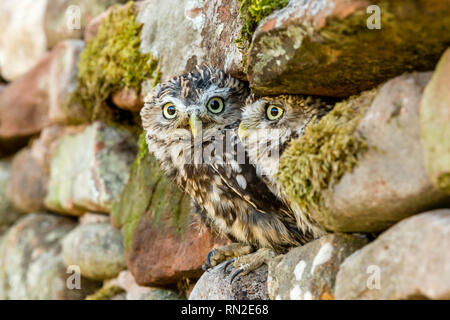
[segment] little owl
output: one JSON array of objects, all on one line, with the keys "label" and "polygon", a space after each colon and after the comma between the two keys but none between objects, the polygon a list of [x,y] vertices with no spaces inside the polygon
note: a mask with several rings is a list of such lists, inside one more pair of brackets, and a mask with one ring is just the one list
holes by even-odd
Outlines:
[{"label": "little owl", "polygon": [[167,174],[183,189],[188,193],[206,216],[209,225],[235,242],[227,246],[214,249],[207,255],[206,267],[212,267],[223,261],[228,260],[223,269],[231,263],[237,268],[230,280],[239,274],[244,275],[258,267],[276,254],[285,252],[289,247],[300,245],[312,239],[310,233],[301,231],[297,228],[295,216],[270,190],[257,174],[254,166],[249,163],[247,154],[238,137],[237,132],[241,117],[241,110],[250,92],[246,84],[218,70],[207,67],[199,67],[193,72],[176,77],[155,87],[145,99],[145,105],[141,112],[141,116],[149,151],[153,153]]},{"label": "little owl", "polygon": [[326,233],[312,217],[304,212],[294,203],[289,202],[282,186],[277,183],[276,176],[278,169],[278,160],[290,141],[303,135],[306,127],[311,121],[317,121],[331,110],[333,105],[332,100],[296,95],[282,95],[274,97],[258,97],[252,94],[248,98],[242,112],[242,120],[239,127],[238,134],[248,153],[251,162],[255,166],[257,175],[264,181],[269,188],[295,215],[298,228],[304,233],[310,233],[316,238]]}]

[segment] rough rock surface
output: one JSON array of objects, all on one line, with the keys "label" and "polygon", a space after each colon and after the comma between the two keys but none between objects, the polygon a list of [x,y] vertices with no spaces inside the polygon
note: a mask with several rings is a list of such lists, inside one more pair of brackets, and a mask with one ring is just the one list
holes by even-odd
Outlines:
[{"label": "rough rock surface", "polygon": [[269,264],[268,287],[269,295],[271,299],[282,300],[326,300],[333,299],[335,288],[335,281],[340,265],[344,260],[348,256],[366,244],[368,240],[361,236],[355,236],[334,234],[330,234],[307,244],[301,247],[294,248],[286,254],[275,259]]},{"label": "rough rock surface", "polygon": [[81,39],[85,29],[92,19],[106,10],[110,6],[116,3],[122,3],[127,1],[125,0],[48,0],[48,2],[45,13],[44,30],[48,47],[53,48],[57,43],[66,39]]},{"label": "rough rock surface", "polygon": [[14,209],[13,205],[7,197],[7,187],[11,174],[11,160],[0,160],[0,235],[22,215],[18,211]]},{"label": "rough rock surface", "polygon": [[114,227],[121,228],[124,239],[128,269],[131,271],[139,285],[156,286],[175,283],[184,278],[198,278],[202,274],[201,267],[209,251],[214,247],[227,243],[223,240],[215,236],[199,223],[190,219],[191,208],[189,196],[183,193],[165,177],[154,157],[148,154],[145,142],[140,147],[139,154],[131,169],[130,180],[120,196],[114,204],[111,215]]},{"label": "rough rock surface", "polygon": [[15,80],[36,65],[36,63],[47,53],[47,43],[43,27],[44,25],[44,16],[48,0],[25,0],[23,1],[3,0],[0,6],[0,19],[1,23],[0,28],[0,65],[2,77],[8,80]]},{"label": "rough rock surface", "polygon": [[[367,142],[367,150],[362,152],[355,168],[350,172],[345,172],[332,189],[326,188],[321,191],[323,202],[321,208],[310,210],[313,217],[328,230],[342,232],[374,232],[384,230],[396,222],[414,214],[433,209],[450,202],[448,195],[436,189],[433,185],[425,169],[420,130],[420,102],[423,90],[431,77],[431,73],[413,73],[397,77],[387,82],[376,90],[374,99],[364,102],[370,104],[357,128],[357,132]],[[292,177],[292,182],[297,178]],[[352,103],[352,98],[348,103]]]},{"label": "rough rock surface", "polygon": [[176,300],[180,298],[176,292],[172,290],[168,289],[156,288],[139,286],[136,282],[132,274],[127,270],[123,270],[125,271],[121,271],[117,278],[107,281],[107,285],[113,285],[122,288],[125,292],[125,299],[128,300]]},{"label": "rough rock surface", "polygon": [[159,0],[155,1],[146,1],[140,10],[137,20],[144,23],[141,35],[141,53],[151,52],[155,57],[159,58],[163,80],[190,70],[197,65],[204,63],[221,68],[232,75],[242,78],[244,77],[241,64],[242,56],[234,42],[238,36],[241,29],[241,23],[238,12],[240,3],[236,0],[228,1],[206,1],[174,0],[166,1]]},{"label": "rough rock surface", "polygon": [[118,275],[120,271],[126,268],[122,237],[119,231],[115,229],[108,223],[91,223],[83,225],[79,225],[68,234],[62,241],[62,253],[65,266],[76,265],[80,266],[81,274],[87,278],[95,280],[103,280],[112,278]]},{"label": "rough rock surface", "polygon": [[36,66],[11,84],[7,85],[0,95],[0,146],[5,145],[14,150],[14,145],[24,145],[23,140],[32,135],[38,133],[52,122],[71,123],[80,122],[86,120],[84,110],[80,106],[70,102],[70,94],[75,90],[77,71],[76,67],[78,56],[83,46],[83,42],[79,40],[67,40],[57,45],[53,50],[40,60]]},{"label": "rough rock surface", "polygon": [[34,299],[39,300],[62,299],[83,299],[85,295],[91,293],[98,287],[98,283],[82,278],[80,280],[81,289],[68,289],[67,281],[71,273],[67,271],[62,260],[60,239],[75,226],[74,222],[68,218],[42,213],[34,213],[26,216],[20,220],[10,229],[1,242],[0,255],[0,299]]},{"label": "rough rock surface", "polygon": [[115,198],[119,195],[127,181],[131,163],[136,155],[136,141],[132,134],[124,129],[108,126],[102,122],[97,122],[87,127],[81,133],[68,134],[61,138],[56,149],[51,165],[51,170],[47,197],[45,201],[47,206],[53,210],[63,213],[79,215],[87,211],[95,211],[108,213]]},{"label": "rough rock surface", "polygon": [[203,273],[202,277],[197,282],[189,297],[189,300],[268,300],[267,281],[268,269],[267,265],[264,265],[245,276],[241,277],[239,276],[234,279],[232,284],[230,284],[230,278],[235,269],[231,266],[228,267],[224,274],[220,268],[223,264],[220,264],[208,272]]},{"label": "rough rock surface", "polygon": [[7,85],[0,95],[0,141],[7,141],[29,136],[36,133],[49,124],[48,113],[48,93],[49,69],[53,56],[48,54],[33,68],[14,82]]},{"label": "rough rock surface", "polygon": [[450,194],[450,95],[449,91],[450,75],[450,48],[445,53],[438,64],[431,80],[424,92],[421,103],[421,120],[422,138],[426,168],[435,187]]},{"label": "rough rock surface", "polygon": [[335,294],[336,299],[450,299],[450,257],[448,251],[438,249],[450,247],[450,209],[442,209],[425,213],[403,220],[382,234],[373,242],[356,252],[344,261],[337,276]]},{"label": "rough rock surface", "polygon": [[32,212],[46,209],[45,208],[44,200],[47,194],[48,182],[48,176],[41,168],[32,156],[30,148],[26,148],[15,155],[13,159],[10,180],[8,185],[7,196],[16,208],[24,212]]},{"label": "rough rock surface", "polygon": [[[395,1],[335,0],[291,0],[285,8],[275,12],[260,23],[254,35],[248,58],[248,76],[251,86],[257,94],[272,95],[290,93],[346,97],[371,88],[386,80],[406,72],[417,70],[424,71],[433,69],[440,56],[450,43],[450,1],[422,0]],[[377,12],[370,6],[376,4],[380,11],[380,29],[372,28]]]},{"label": "rough rock surface", "polygon": [[53,123],[72,124],[86,122],[88,115],[85,108],[71,98],[71,94],[76,90],[78,73],[77,66],[79,56],[84,47],[83,41],[79,40],[66,40],[58,44],[53,50],[53,57],[49,69],[49,82],[48,87],[49,109],[48,114],[49,120]]},{"label": "rough rock surface", "polygon": [[3,0],[0,5],[0,68],[3,77],[8,80],[16,80],[36,65],[45,55],[48,49],[53,47],[59,42],[66,39],[81,39],[85,27],[91,19],[105,10],[112,4],[126,1],[124,0],[24,0],[20,1],[10,0]]}]

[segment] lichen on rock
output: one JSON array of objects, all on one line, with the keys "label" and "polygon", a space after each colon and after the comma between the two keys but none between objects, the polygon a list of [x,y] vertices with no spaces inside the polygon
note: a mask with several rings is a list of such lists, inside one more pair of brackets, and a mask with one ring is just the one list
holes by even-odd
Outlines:
[{"label": "lichen on rock", "polygon": [[80,57],[78,65],[78,87],[71,99],[78,99],[91,115],[92,120],[106,117],[114,109],[108,107],[108,99],[114,91],[124,88],[133,89],[139,94],[141,90],[141,83],[147,79],[153,79],[156,83],[160,77],[157,60],[149,53],[143,54],[139,52],[140,40],[140,32],[143,25],[136,21],[137,10],[133,2],[129,2],[126,6],[113,6],[110,13],[102,22],[95,37],[90,41]]},{"label": "lichen on rock", "polygon": [[[289,2],[289,0],[239,0],[240,4],[240,10],[239,10],[242,21],[243,19],[243,24],[240,36],[236,41],[239,49],[245,53],[250,45],[254,31],[255,31],[260,21],[269,15],[274,11],[282,8],[286,6]],[[243,63],[245,67],[246,61],[246,54],[244,54]]]},{"label": "lichen on rock", "polygon": [[337,104],[332,111],[317,122],[313,122],[307,127],[304,136],[292,142],[286,150],[280,160],[279,170],[277,178],[285,188],[289,198],[299,204],[301,208],[309,212],[313,210],[321,211],[326,210],[322,200],[322,191],[331,189],[338,182],[345,172],[350,172],[356,166],[361,155],[367,149],[367,145],[363,137],[358,134],[357,129],[359,123],[375,95],[376,90],[364,92],[358,99],[351,99]]}]

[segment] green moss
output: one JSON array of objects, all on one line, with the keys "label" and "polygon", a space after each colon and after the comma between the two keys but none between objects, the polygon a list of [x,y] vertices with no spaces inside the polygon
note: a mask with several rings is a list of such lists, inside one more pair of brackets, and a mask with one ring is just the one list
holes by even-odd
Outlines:
[{"label": "green moss", "polygon": [[269,15],[274,11],[280,9],[284,7],[288,4],[289,0],[239,0],[240,4],[240,16],[243,22],[243,24],[240,36],[235,42],[237,43],[238,47],[243,53],[244,59],[243,64],[246,65],[246,52],[250,45],[254,31],[255,31],[260,21]]},{"label": "green moss", "polygon": [[302,24],[287,23],[285,28],[275,28],[268,32],[260,34],[252,43],[252,64],[248,66],[251,86],[255,92],[262,95],[278,95],[284,92],[339,97],[347,97],[373,87],[405,72],[432,70],[443,51],[450,45],[450,16],[444,4],[439,4],[432,10],[428,7],[425,14],[423,5],[412,1],[380,1],[376,3],[381,8],[381,29],[367,29],[367,20],[370,15],[364,9],[358,10],[343,19],[336,17],[328,18],[324,27],[315,31],[313,26],[306,21]]},{"label": "green moss", "polygon": [[334,186],[346,172],[351,172],[357,164],[360,157],[367,148],[366,142],[356,131],[358,125],[375,95],[376,89],[364,93],[356,98],[351,98],[347,101],[338,103],[331,112],[317,122],[313,122],[307,127],[304,136],[293,141],[283,154],[280,160],[278,179],[282,184],[291,200],[299,204],[301,208],[307,212],[326,211],[322,197],[323,190],[331,190]]},{"label": "green moss", "polygon": [[132,243],[134,233],[142,219],[151,219],[151,224],[157,226],[162,229],[166,227],[173,228],[177,233],[182,234],[188,225],[188,220],[190,212],[190,197],[184,193],[166,177],[153,155],[149,153],[145,139],[145,134],[143,133],[139,136],[138,147],[138,154],[131,168],[129,181],[123,190],[119,198],[114,202],[111,212],[111,216],[116,227],[120,227],[124,240],[124,246],[127,251],[130,248]]},{"label": "green moss", "polygon": [[107,17],[101,23],[95,38],[90,41],[80,56],[78,67],[78,87],[71,99],[77,99],[90,115],[92,120],[109,117],[106,115],[114,112],[108,106],[108,100],[112,93],[122,88],[134,89],[139,95],[141,88],[142,80],[154,78],[157,82],[160,77],[157,60],[150,54],[143,54],[139,53],[141,24],[136,21],[136,9],[132,1],[125,6],[115,6]]},{"label": "green moss", "polygon": [[109,300],[115,296],[121,293],[125,292],[126,291],[122,288],[118,286],[112,285],[107,285],[105,286],[104,286],[94,293],[86,297],[85,300]]}]

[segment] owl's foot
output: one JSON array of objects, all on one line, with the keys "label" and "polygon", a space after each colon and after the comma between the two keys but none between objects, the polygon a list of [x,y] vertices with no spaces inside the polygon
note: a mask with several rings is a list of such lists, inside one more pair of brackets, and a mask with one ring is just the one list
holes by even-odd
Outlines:
[{"label": "owl's foot", "polygon": [[228,261],[224,266],[224,270],[231,262],[236,269],[231,276],[230,283],[232,283],[235,278],[239,275],[244,276],[254,270],[258,269],[262,264],[266,264],[277,255],[272,249],[266,248],[261,248],[255,252],[232,259]]},{"label": "owl's foot", "polygon": [[207,257],[206,262],[202,267],[203,270],[207,271],[217,265],[224,261],[231,261],[235,261],[231,258],[237,257],[244,256],[254,251],[254,250],[251,246],[239,243],[231,243],[231,244],[213,249],[208,253]]}]

